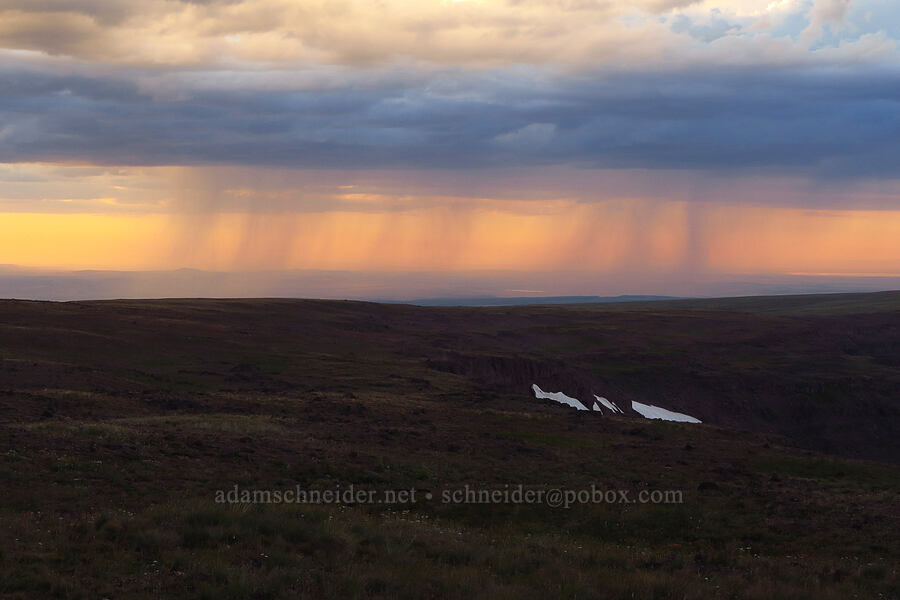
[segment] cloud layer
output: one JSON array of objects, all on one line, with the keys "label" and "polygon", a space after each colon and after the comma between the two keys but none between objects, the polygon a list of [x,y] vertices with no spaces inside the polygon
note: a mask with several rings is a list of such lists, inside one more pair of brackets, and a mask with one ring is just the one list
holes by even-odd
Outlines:
[{"label": "cloud layer", "polygon": [[245,165],[311,168],[467,168],[568,165],[580,168],[730,170],[826,177],[896,178],[900,151],[900,76],[897,46],[900,25],[887,0],[690,1],[518,0],[423,1],[153,0],[138,3],[124,0],[4,0],[0,10],[0,162],[42,162],[111,165]]}]

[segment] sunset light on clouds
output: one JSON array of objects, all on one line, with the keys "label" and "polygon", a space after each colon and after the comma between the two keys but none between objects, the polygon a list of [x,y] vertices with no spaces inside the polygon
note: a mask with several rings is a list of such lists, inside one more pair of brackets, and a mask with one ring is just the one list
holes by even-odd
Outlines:
[{"label": "sunset light on clouds", "polygon": [[[508,289],[550,290],[550,294],[631,292],[694,295],[746,291],[711,284],[738,280],[796,289],[798,278],[832,289],[895,287],[900,269],[900,16],[892,0],[639,0],[402,0],[325,2],[296,0],[0,0],[0,262],[16,273],[62,273],[74,270],[169,271],[186,268],[220,272],[343,271],[376,280],[406,274],[378,297],[406,298],[448,290],[420,283],[474,276],[453,293],[508,293]],[[290,293],[341,296],[356,292],[327,286]],[[232,295],[263,295],[272,291],[250,285]]]}]

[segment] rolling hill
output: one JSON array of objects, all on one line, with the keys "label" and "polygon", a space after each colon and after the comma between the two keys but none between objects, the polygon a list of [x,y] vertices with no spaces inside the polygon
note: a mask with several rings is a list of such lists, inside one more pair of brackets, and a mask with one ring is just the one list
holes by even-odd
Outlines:
[{"label": "rolling hill", "polygon": [[[897,502],[900,489],[900,293],[878,293],[538,306],[434,307],[312,300],[139,300],[54,303],[0,300],[0,476],[5,484],[0,535],[0,598],[298,597],[469,598],[831,598],[900,596]],[[404,502],[341,501],[328,503],[216,502],[216,494],[235,490],[298,490],[415,491],[417,500]],[[568,508],[540,501],[456,502],[471,490],[519,490],[571,492]],[[534,395],[534,384],[591,405],[599,395],[623,410],[578,410]],[[702,424],[647,420],[632,406],[651,405],[697,417]],[[680,502],[635,502],[641,492],[679,492]],[[629,502],[579,500],[579,493],[597,489]]]}]

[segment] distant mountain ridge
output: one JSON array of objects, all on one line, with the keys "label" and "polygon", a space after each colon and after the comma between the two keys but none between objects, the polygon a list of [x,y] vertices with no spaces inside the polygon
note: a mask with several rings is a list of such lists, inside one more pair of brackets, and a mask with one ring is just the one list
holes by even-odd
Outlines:
[{"label": "distant mountain ridge", "polygon": [[423,298],[404,301],[390,301],[386,303],[399,304],[407,304],[421,306],[510,306],[545,305],[633,302],[685,299],[676,296],[642,295],[620,295],[618,296],[566,296],[514,297],[496,297],[492,296]]}]

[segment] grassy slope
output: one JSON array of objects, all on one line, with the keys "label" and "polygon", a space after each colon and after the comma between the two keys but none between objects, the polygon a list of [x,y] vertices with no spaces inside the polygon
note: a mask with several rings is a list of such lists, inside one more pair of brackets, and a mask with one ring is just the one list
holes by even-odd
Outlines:
[{"label": "grassy slope", "polygon": [[[900,596],[898,501],[900,470],[896,465],[820,455],[797,447],[827,440],[864,447],[862,436],[829,437],[830,431],[777,430],[746,405],[745,387],[764,386],[777,401],[798,409],[819,405],[828,414],[851,413],[827,387],[850,379],[849,394],[874,394],[873,409],[889,410],[898,389],[897,367],[890,359],[897,295],[871,295],[565,307],[434,309],[313,301],[141,301],[63,304],[0,302],[0,481],[4,481],[0,534],[0,597],[127,598],[166,597],[248,598],[341,597],[863,598]],[[684,503],[675,505],[456,506],[428,500],[401,506],[221,506],[213,501],[215,491],[233,486],[272,488],[349,486],[440,491],[467,484],[498,487],[522,483],[537,487],[684,490]],[[659,394],[671,381],[727,404],[725,415],[742,410],[758,432],[600,417],[530,400],[520,383],[537,374],[551,380],[588,377],[623,398]],[[890,411],[873,435],[897,432]],[[712,400],[696,407],[717,414]],[[663,405],[681,409],[677,395]]]},{"label": "grassy slope", "polygon": [[[757,296],[722,298],[674,300],[662,302],[640,303],[643,308],[658,309],[662,307],[674,309],[693,310],[714,310],[734,312],[771,313],[796,316],[809,315],[839,315],[893,312],[900,311],[900,292],[890,291],[863,294],[851,293],[812,294],[779,296]],[[618,308],[630,308],[621,303]]]}]

